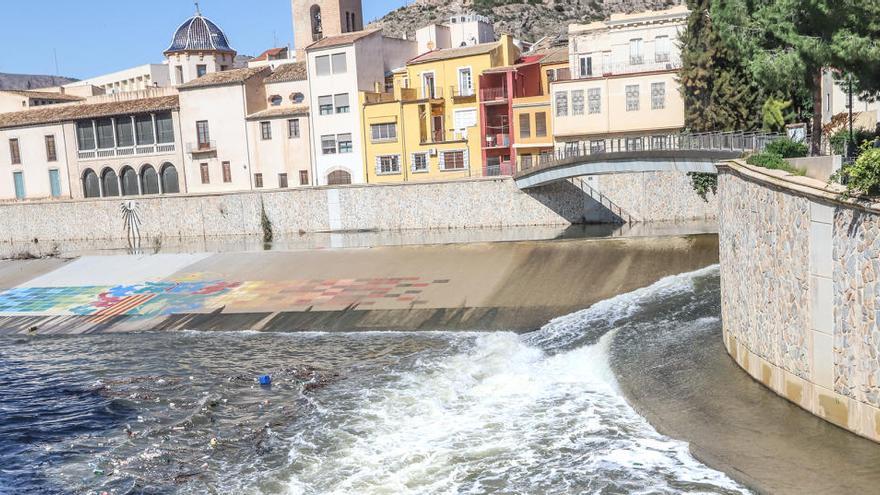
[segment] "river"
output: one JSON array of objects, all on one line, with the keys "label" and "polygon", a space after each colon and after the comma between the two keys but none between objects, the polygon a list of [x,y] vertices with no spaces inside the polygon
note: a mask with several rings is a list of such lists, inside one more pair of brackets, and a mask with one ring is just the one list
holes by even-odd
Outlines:
[{"label": "river", "polygon": [[[742,486],[693,458],[686,444],[659,434],[627,404],[617,385],[612,366],[626,347],[612,345],[620,330],[665,334],[664,338],[678,338],[676,328],[716,333],[720,327],[718,268],[664,278],[652,286],[600,302],[587,309],[557,319],[531,334],[462,332],[268,333],[145,332],[126,335],[3,337],[0,343],[0,480],[1,493],[357,493],[746,493]],[[258,376],[271,375],[272,385],[260,386]]]}]

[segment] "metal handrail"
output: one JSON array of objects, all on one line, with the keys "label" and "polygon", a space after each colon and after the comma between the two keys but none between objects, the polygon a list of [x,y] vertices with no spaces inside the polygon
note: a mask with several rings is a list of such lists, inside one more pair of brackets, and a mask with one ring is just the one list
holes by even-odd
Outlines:
[{"label": "metal handrail", "polygon": [[588,194],[593,200],[597,200],[601,206],[606,208],[619,218],[622,223],[632,223],[632,216],[608,197],[585,182],[582,178],[578,177],[570,180],[573,182],[578,181],[575,185]]}]

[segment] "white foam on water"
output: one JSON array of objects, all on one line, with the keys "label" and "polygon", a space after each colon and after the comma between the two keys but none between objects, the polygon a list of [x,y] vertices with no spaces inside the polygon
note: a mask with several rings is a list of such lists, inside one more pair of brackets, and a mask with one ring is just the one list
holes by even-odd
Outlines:
[{"label": "white foam on water", "polygon": [[[394,372],[385,386],[353,392],[356,399],[349,409],[337,407],[317,431],[305,431],[292,440],[290,493],[557,493],[610,491],[628,493],[745,492],[724,474],[702,465],[690,455],[686,444],[660,435],[620,396],[609,362],[609,349],[614,333],[608,332],[595,344],[551,355],[512,333],[482,334],[468,352],[417,363],[413,370]],[[637,310],[640,301],[691,288],[693,279],[706,271],[664,279],[653,286],[600,303],[592,308],[552,321],[542,332],[541,341],[557,342],[601,317],[606,320],[620,318]]]}]

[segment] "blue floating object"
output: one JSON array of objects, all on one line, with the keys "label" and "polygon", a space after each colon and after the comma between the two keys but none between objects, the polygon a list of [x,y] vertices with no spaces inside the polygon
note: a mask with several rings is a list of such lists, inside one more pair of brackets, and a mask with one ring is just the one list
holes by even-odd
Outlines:
[{"label": "blue floating object", "polygon": [[259,383],[262,385],[271,385],[271,377],[268,375],[264,375],[259,377]]}]

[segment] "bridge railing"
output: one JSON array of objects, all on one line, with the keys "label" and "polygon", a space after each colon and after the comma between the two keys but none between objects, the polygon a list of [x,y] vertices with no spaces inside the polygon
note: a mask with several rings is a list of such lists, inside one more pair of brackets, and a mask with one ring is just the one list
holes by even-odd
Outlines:
[{"label": "bridge railing", "polygon": [[642,136],[598,139],[566,143],[552,153],[545,153],[538,156],[525,167],[520,161],[517,173],[523,173],[551,167],[582,157],[644,151],[689,151],[694,150],[711,151],[760,152],[771,142],[784,136],[783,134],[756,132],[719,132],[715,133],[688,133],[658,134]]}]

